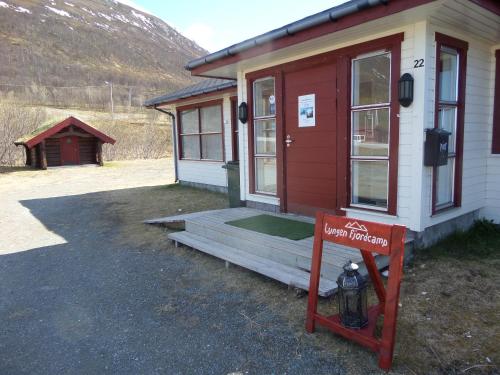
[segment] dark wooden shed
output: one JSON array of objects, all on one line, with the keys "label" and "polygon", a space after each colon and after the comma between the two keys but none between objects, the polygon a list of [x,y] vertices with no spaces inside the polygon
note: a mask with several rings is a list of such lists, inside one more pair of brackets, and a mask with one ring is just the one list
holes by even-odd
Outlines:
[{"label": "dark wooden shed", "polygon": [[20,138],[14,142],[17,146],[21,145],[25,147],[26,151],[26,165],[43,169],[54,166],[93,164],[103,165],[102,152],[102,145],[105,143],[115,144],[115,140],[87,124],[73,117],[70,117],[64,120],[50,120],[31,133]]}]

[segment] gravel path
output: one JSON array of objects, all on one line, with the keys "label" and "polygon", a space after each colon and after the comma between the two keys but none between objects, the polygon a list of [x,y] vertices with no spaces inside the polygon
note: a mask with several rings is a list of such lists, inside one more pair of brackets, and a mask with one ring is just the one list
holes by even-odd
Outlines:
[{"label": "gravel path", "polygon": [[[142,209],[133,205],[150,194],[159,194],[158,188],[144,188],[148,186],[164,185],[172,181],[171,160],[129,162],[102,168],[65,168],[0,174],[0,337],[0,374],[307,374],[346,374],[339,360],[328,351],[319,349],[314,340],[315,335],[298,335],[294,324],[303,325],[302,320],[291,324],[278,306],[287,306],[287,298],[295,298],[287,289],[257,275],[234,268],[225,270],[222,262],[191,250],[170,248],[159,228],[150,229],[140,224]],[[154,212],[154,201],[148,212]],[[156,214],[164,213],[159,207]],[[299,303],[302,309],[305,301]]]}]

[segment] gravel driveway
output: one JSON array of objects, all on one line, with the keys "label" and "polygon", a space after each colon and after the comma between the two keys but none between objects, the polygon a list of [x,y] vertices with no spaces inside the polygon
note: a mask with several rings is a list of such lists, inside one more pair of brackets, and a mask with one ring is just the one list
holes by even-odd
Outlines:
[{"label": "gravel driveway", "polygon": [[[171,160],[115,163],[113,167],[79,167],[8,173],[0,176],[0,374],[332,374],[355,373],[342,358],[354,348],[346,343],[341,352],[331,350],[335,341],[319,341],[326,334],[306,335],[302,327],[306,301],[277,283],[235,267],[226,270],[223,262],[191,250],[174,248],[166,241],[164,229],[142,225],[141,219],[204,207],[215,208],[225,205],[225,197],[217,194],[161,186],[172,182]],[[370,368],[376,369],[376,358],[361,351]]]}]

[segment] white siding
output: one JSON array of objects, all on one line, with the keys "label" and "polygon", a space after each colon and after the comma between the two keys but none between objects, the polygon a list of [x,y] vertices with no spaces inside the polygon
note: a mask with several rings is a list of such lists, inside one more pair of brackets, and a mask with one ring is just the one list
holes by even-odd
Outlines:
[{"label": "white siding", "polygon": [[[498,223],[500,223],[500,154],[491,154],[490,152],[488,156],[487,167],[486,207],[482,210],[482,214],[488,219],[493,220]],[[494,51],[500,48],[500,44],[491,49],[491,77],[490,82],[492,83],[490,89],[489,94],[491,109],[491,123],[492,125],[493,111],[494,90],[495,74],[495,60]],[[491,146],[492,136],[492,126],[490,126],[488,130],[488,142]]]}]

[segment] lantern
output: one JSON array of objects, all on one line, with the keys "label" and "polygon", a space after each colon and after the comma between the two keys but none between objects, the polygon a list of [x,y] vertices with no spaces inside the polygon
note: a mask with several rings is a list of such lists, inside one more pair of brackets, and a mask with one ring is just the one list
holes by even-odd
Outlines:
[{"label": "lantern", "polygon": [[337,279],[338,289],[339,310],[340,318],[342,325],[349,328],[359,329],[367,325],[368,321],[367,294],[367,281],[358,271],[358,265],[350,261],[343,267],[344,271]]},{"label": "lantern", "polygon": [[248,107],[246,102],[243,102],[239,105],[238,110],[238,119],[239,119],[241,123],[245,124],[247,122],[248,118]]},{"label": "lantern", "polygon": [[398,82],[399,90],[399,103],[404,107],[409,107],[413,101],[413,92],[414,80],[410,73],[406,73],[401,76]]}]

